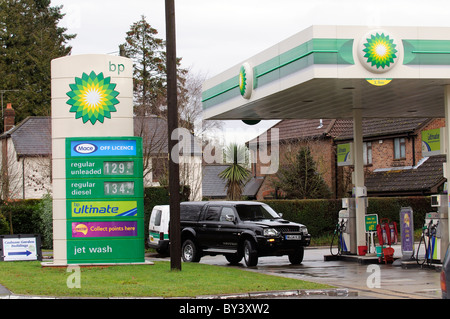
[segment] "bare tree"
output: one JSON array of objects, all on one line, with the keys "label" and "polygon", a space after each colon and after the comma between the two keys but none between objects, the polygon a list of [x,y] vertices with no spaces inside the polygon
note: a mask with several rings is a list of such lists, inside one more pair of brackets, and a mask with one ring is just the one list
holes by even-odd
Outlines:
[{"label": "bare tree", "polygon": [[1,176],[1,198],[6,201],[7,201],[13,198],[17,198],[21,190],[22,186],[22,171],[19,167],[16,153],[12,145],[12,141],[9,139],[2,139]]},{"label": "bare tree", "polygon": [[158,171],[165,170],[168,158],[167,121],[161,117],[153,116],[138,116],[134,118],[135,123],[134,126],[134,132],[135,136],[140,136],[143,140],[143,163],[144,179],[146,182],[153,181],[153,174],[158,168]]},{"label": "bare tree", "polygon": [[184,127],[193,133],[196,137],[201,138],[206,134],[210,134],[214,130],[223,128],[223,122],[216,120],[203,120],[202,115],[203,111],[202,102],[202,84],[206,79],[206,75],[201,73],[194,73],[190,68],[186,74],[186,80],[184,86],[185,90],[181,92],[178,97],[179,109],[180,127]]}]

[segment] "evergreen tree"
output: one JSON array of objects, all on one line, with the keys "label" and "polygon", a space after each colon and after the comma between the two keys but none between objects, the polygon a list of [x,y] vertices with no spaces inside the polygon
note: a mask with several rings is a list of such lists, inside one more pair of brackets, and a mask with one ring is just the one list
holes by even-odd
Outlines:
[{"label": "evergreen tree", "polygon": [[[132,24],[126,36],[125,43],[119,46],[121,54],[134,60],[134,84],[135,114],[140,116],[151,115],[156,115],[165,117],[166,93],[167,76],[166,67],[166,56],[165,41],[157,37],[158,31],[147,22],[145,16],[141,16],[140,20]],[[179,91],[183,90],[184,80],[184,76],[188,71],[178,68]],[[178,59],[178,66],[181,60],[181,59]]]},{"label": "evergreen tree", "polygon": [[66,34],[67,29],[58,27],[58,23],[65,16],[61,12],[62,6],[50,7],[50,0],[0,0],[0,90],[21,90],[13,93],[9,92],[3,95],[8,102],[12,102],[16,113],[16,120],[19,121],[30,115],[50,115],[51,103],[51,60],[71,53],[71,47],[65,44],[76,36]]},{"label": "evergreen tree", "polygon": [[227,200],[241,200],[245,185],[251,173],[241,164],[245,163],[247,151],[246,147],[240,147],[236,144],[232,144],[227,148],[226,153],[226,157],[231,159],[232,163],[223,171],[218,176],[226,181],[227,195]]},{"label": "evergreen tree", "polygon": [[293,199],[305,199],[328,198],[331,196],[331,192],[320,174],[317,170],[314,160],[308,147],[301,147],[295,156],[286,155],[286,164],[281,166],[276,174],[277,180],[273,181],[274,187],[281,189],[284,193],[286,198]]}]

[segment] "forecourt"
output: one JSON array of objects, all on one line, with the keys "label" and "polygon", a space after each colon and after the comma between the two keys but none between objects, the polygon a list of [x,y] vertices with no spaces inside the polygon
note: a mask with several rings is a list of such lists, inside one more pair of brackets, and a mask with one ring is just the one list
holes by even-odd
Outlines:
[{"label": "forecourt", "polygon": [[[354,120],[354,135],[353,148],[354,170],[353,181],[356,197],[356,240],[358,246],[366,245],[364,222],[364,216],[366,212],[363,161],[362,119],[373,117],[393,118],[398,117],[444,117],[449,124],[450,92],[450,28],[432,27],[393,27],[337,26],[312,26],[232,67],[204,83],[202,97],[204,113],[204,119],[241,120],[251,121],[275,119],[304,119],[349,118]],[[448,164],[444,169],[445,176],[450,176]],[[449,149],[449,139],[445,138],[445,149]],[[447,124],[444,135],[449,136]],[[250,35],[248,45],[252,45]]]}]

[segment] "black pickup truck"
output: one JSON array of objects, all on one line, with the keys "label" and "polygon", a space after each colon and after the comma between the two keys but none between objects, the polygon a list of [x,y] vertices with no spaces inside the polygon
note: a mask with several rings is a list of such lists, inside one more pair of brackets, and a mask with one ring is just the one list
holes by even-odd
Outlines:
[{"label": "black pickup truck", "polygon": [[181,225],[182,259],[186,262],[198,262],[202,256],[223,254],[231,264],[237,264],[244,258],[245,263],[248,267],[257,266],[258,258],[262,256],[277,256],[288,255],[291,264],[298,264],[302,262],[304,253],[304,247],[309,245],[311,236],[304,225],[291,222],[283,219],[269,206],[263,203],[246,201],[213,201],[209,202],[182,202],[180,215]]}]

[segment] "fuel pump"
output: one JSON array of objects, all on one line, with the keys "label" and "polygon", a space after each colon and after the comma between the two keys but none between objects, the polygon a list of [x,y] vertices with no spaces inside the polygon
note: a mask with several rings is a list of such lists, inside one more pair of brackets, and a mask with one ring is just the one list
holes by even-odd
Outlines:
[{"label": "fuel pump", "polygon": [[332,251],[333,242],[336,237],[337,241],[338,249],[337,255],[346,254],[356,254],[356,217],[355,202],[354,198],[342,198],[342,205],[343,209],[339,211],[338,220],[334,233],[333,238],[330,249],[331,254],[334,255]]},{"label": "fuel pump", "polygon": [[421,244],[423,245],[425,250],[424,259],[423,263],[431,264],[432,263],[442,263],[445,256],[445,252],[449,241],[448,228],[448,195],[433,195],[431,198],[431,206],[437,208],[437,212],[430,212],[426,214],[422,234],[416,256],[418,261],[418,255]]},{"label": "fuel pump", "polygon": [[417,262],[419,263],[418,255],[421,245],[423,245],[425,253],[424,254],[424,260],[421,264],[426,264],[428,265],[437,260],[438,256],[439,247],[437,247],[436,243],[437,235],[437,228],[439,225],[440,220],[439,218],[439,214],[434,212],[426,213],[425,221],[424,225],[422,229],[422,235],[419,244],[417,254]]},{"label": "fuel pump", "polygon": [[[344,234],[347,230],[348,225],[349,215],[347,210],[342,210],[340,211],[339,212],[338,219],[331,243],[330,248],[330,252],[332,256],[340,255],[349,251],[344,237]],[[333,243],[336,238],[337,242],[337,252],[338,253],[334,254],[332,249],[333,245]]]}]

